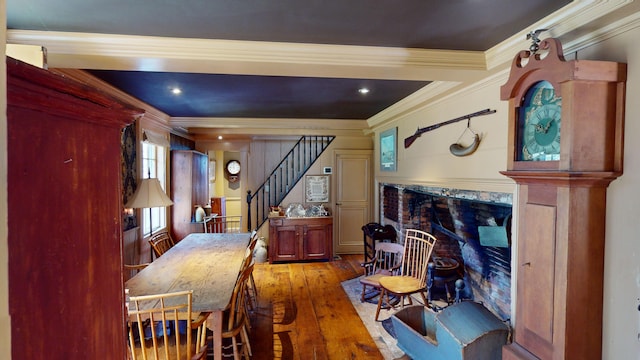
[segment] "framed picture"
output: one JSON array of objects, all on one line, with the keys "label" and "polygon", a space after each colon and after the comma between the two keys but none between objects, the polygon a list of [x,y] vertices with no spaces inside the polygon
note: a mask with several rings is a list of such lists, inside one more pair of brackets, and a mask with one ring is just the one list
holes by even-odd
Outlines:
[{"label": "framed picture", "polygon": [[307,175],[305,178],[305,202],[329,202],[329,175]]},{"label": "framed picture", "polygon": [[214,160],[210,160],[209,163],[209,171],[208,169],[209,175],[209,182],[211,183],[215,183],[216,177],[216,161]]},{"label": "framed picture", "polygon": [[380,171],[396,171],[397,133],[397,128],[393,128],[380,133]]}]

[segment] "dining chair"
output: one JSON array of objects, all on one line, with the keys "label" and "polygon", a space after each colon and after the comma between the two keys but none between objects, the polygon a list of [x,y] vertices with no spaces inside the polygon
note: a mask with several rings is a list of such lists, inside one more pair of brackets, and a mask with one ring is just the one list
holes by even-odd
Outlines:
[{"label": "dining chair", "polygon": [[[254,277],[252,271],[249,275],[247,286],[245,288],[246,293],[247,307],[248,311],[252,311],[257,309],[257,301],[258,295]],[[240,272],[240,275],[244,269],[255,263],[254,252],[258,240],[258,236],[252,236],[248,245]]]},{"label": "dining chair", "polygon": [[377,322],[380,310],[384,301],[389,309],[396,306],[390,302],[390,295],[394,295],[400,299],[401,307],[404,307],[405,299],[408,299],[409,304],[412,304],[411,294],[419,293],[422,297],[424,304],[429,304],[425,295],[428,270],[428,266],[433,249],[437,239],[432,235],[426,232],[415,229],[407,229],[404,241],[403,257],[400,269],[399,275],[391,276],[383,276],[379,278],[380,292],[375,318]]},{"label": "dining chair", "polygon": [[206,321],[210,313],[200,313],[195,316],[192,312],[192,291],[180,291],[178,292],[129,297],[128,308],[128,335],[130,356],[132,360],[161,360],[186,360],[205,359],[207,354],[206,329]]},{"label": "dining chair", "polygon": [[[242,270],[236,282],[230,302],[224,316],[228,323],[222,325],[224,327],[221,335],[223,339],[231,339],[231,345],[227,346],[223,346],[223,350],[232,349],[234,360],[239,360],[242,358],[250,359],[251,351],[249,341],[247,322],[247,312],[245,307],[246,301],[245,297],[246,293],[245,289],[250,275],[253,271],[253,263]],[[206,341],[212,341],[211,335]],[[229,356],[224,354],[222,356]]]},{"label": "dining chair", "polygon": [[169,231],[162,231],[151,235],[148,241],[152,248],[153,252],[157,258],[159,257],[175,245],[174,241],[168,232]]},{"label": "dining chair", "polygon": [[365,276],[359,279],[362,285],[361,302],[364,302],[376,297],[380,294],[380,286],[379,279],[383,276],[399,275],[404,249],[403,244],[387,242],[381,242],[376,245],[376,249],[372,259],[361,264],[365,270]]},{"label": "dining chair", "polygon": [[148,263],[143,263],[141,264],[125,264],[124,263],[123,268],[125,272],[127,271],[129,272],[126,279],[133,277],[136,274],[140,271],[145,268],[150,264]]},{"label": "dining chair", "polygon": [[242,215],[231,215],[229,216],[208,216],[203,219],[205,233],[240,233],[241,231]]}]

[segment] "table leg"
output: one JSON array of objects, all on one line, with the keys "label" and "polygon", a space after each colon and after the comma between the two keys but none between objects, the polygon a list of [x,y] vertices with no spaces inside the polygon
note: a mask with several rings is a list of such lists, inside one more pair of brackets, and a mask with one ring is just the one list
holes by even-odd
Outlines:
[{"label": "table leg", "polygon": [[213,347],[214,359],[222,359],[222,335],[223,311],[215,311],[211,314],[213,318],[212,321],[214,326],[210,329],[213,331]]}]

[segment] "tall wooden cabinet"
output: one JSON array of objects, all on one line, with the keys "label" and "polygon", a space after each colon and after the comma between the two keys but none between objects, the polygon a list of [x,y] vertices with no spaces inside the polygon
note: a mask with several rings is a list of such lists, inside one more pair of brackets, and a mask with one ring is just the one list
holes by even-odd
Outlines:
[{"label": "tall wooden cabinet", "polygon": [[332,234],[333,228],[332,217],[294,218],[277,217],[270,219],[269,240],[269,258],[270,262],[283,262],[309,260],[331,260],[333,255]]},{"label": "tall wooden cabinet", "polygon": [[7,99],[9,311],[11,318],[11,350],[13,359],[122,359],[126,357],[121,218],[123,211],[121,181],[121,129],[143,113],[119,102],[88,86],[7,57]]},{"label": "tall wooden cabinet", "polygon": [[188,150],[173,150],[171,153],[171,197],[174,203],[171,208],[172,210],[172,232],[175,241],[179,241],[190,233],[199,232],[204,232],[203,224],[194,222],[194,211],[196,205],[204,206],[209,202],[208,195],[208,159],[207,155],[196,151]]}]

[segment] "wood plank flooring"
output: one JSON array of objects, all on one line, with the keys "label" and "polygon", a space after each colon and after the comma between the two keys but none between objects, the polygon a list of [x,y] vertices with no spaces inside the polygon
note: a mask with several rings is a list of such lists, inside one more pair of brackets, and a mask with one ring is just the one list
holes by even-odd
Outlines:
[{"label": "wood plank flooring", "polygon": [[340,282],[360,276],[363,272],[359,264],[362,260],[362,255],[342,255],[342,259],[329,262],[277,264],[255,264],[254,275],[259,297],[258,309],[253,318],[250,336],[253,355],[251,359],[260,360],[274,359],[291,360],[332,359],[383,359],[375,344],[343,290]]}]

